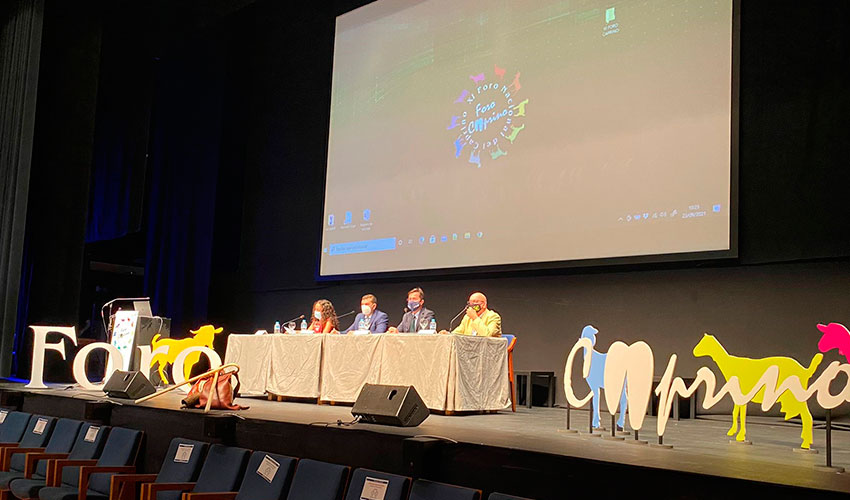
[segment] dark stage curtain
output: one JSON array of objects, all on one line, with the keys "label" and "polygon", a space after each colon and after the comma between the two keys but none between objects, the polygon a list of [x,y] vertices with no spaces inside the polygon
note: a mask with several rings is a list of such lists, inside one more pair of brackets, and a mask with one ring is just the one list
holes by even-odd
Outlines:
[{"label": "dark stage curtain", "polygon": [[219,52],[221,42],[213,35],[185,42],[163,55],[157,69],[156,102],[153,114],[150,195],[147,206],[147,229],[145,291],[151,297],[154,314],[172,318],[172,337],[187,336],[187,330],[202,324],[207,319],[213,244],[213,235],[220,156],[224,62]]},{"label": "dark stage curtain", "polygon": [[44,0],[17,0],[4,3],[0,8],[0,20],[2,27],[0,34],[0,130],[0,330],[0,375],[7,376],[11,373],[23,253],[33,138]]},{"label": "dark stage curtain", "polygon": [[115,239],[140,230],[142,225],[148,145],[154,62],[147,54],[137,37],[128,37],[122,33],[106,32],[104,36],[97,107],[95,139],[86,234],[86,243]]}]

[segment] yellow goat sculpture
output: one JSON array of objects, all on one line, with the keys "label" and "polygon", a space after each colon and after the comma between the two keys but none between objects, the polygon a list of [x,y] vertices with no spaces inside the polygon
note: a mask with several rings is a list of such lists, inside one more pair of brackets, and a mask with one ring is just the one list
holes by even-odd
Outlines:
[{"label": "yellow goat sculpture", "polygon": [[[824,356],[820,353],[815,354],[809,367],[805,368],[793,358],[776,356],[759,359],[744,358],[730,355],[714,336],[706,334],[693,350],[694,357],[709,356],[716,363],[727,382],[733,376],[738,378],[741,390],[745,394],[750,392],[769,366],[779,367],[778,385],[790,376],[797,376],[804,390]],[[785,421],[799,415],[802,421],[801,448],[809,449],[812,443],[812,417],[806,402],[799,402],[790,391],[785,391],[778,399]],[[732,436],[737,432],[736,440],[742,442],[746,440],[746,405],[735,405],[732,415],[733,419],[732,426],[726,435]],[[753,397],[752,402],[761,403],[764,395],[764,388]],[[740,430],[737,429],[740,415]]]},{"label": "yellow goat sculpture", "polygon": [[[157,365],[158,372],[162,381],[167,383],[168,379],[166,376],[164,369],[168,364],[173,364],[179,354],[184,350],[194,346],[202,346],[212,349],[215,336],[223,331],[223,328],[216,328],[211,325],[205,325],[194,331],[189,330],[194,336],[182,339],[175,339],[165,338],[161,339],[159,334],[155,335],[151,343],[152,351],[163,345],[168,347],[167,353],[155,355],[151,362],[151,367]],[[201,352],[193,352],[186,357],[183,368],[185,380],[189,378],[193,367],[200,359]]]}]

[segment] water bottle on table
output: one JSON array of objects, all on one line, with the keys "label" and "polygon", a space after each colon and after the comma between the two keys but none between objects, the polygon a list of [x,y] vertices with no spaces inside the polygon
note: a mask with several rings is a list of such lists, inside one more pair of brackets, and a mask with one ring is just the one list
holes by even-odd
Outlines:
[{"label": "water bottle on table", "polygon": [[300,326],[301,332],[303,333],[307,331],[308,327],[306,320],[307,319],[302,319]]},{"label": "water bottle on table", "polygon": [[273,333],[277,334],[281,333],[281,323],[278,321],[274,322]]}]

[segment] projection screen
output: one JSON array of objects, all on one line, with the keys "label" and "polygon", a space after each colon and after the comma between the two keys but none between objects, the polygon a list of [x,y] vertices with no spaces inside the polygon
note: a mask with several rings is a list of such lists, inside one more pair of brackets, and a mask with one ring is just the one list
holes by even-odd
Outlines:
[{"label": "projection screen", "polygon": [[658,256],[676,259],[734,252],[733,55],[733,0],[574,1],[460,0],[380,0],[337,17],[319,277],[388,272],[539,263],[571,263],[627,257]]}]

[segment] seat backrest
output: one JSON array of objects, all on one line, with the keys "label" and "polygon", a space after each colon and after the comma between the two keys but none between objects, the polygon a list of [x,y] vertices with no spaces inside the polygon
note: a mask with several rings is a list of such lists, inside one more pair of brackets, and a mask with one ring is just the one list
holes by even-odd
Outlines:
[{"label": "seat backrest", "polygon": [[292,484],[286,500],[339,500],[342,496],[347,481],[350,467],[308,459],[303,459],[298,461]]},{"label": "seat backrest", "polygon": [[[82,460],[95,459],[99,457],[110,432],[111,428],[107,426],[94,425],[90,423],[84,423],[79,432],[68,458],[72,460]],[[62,471],[61,481],[63,485],[77,487],[79,484],[79,467],[65,467]]]},{"label": "seat backrest", "polygon": [[30,420],[25,432],[20,442],[20,447],[29,448],[41,448],[45,446],[49,439],[56,421],[56,417],[50,417],[37,415],[33,415]]},{"label": "seat backrest", "polygon": [[111,430],[110,426],[101,426],[86,422],[82,424],[71,450],[68,458],[74,460],[80,460],[95,459],[99,457]]},{"label": "seat backrest", "polygon": [[[84,423],[78,420],[62,418],[58,420],[55,425],[49,441],[45,449],[45,453],[69,453],[78,437],[80,429]],[[36,467],[35,475],[39,477],[46,477],[47,460],[40,460]],[[20,461],[25,462],[25,455],[19,454],[13,456],[12,463],[20,456]]]},{"label": "seat backrest", "polygon": [[472,489],[441,483],[420,479],[413,482],[410,495],[408,500],[480,500],[480,491]]},{"label": "seat backrest", "polygon": [[264,452],[256,451],[251,456],[242,482],[235,500],[279,500],[284,498],[290,487],[297,459],[292,457]]},{"label": "seat backrest", "polygon": [[[29,424],[20,442],[20,447],[25,448],[43,448],[51,435],[56,419],[55,417],[37,416],[33,416],[30,420]],[[26,458],[22,452],[12,455],[9,466],[10,470],[18,472],[24,472]]]},{"label": "seat backrest", "polygon": [[[368,493],[368,488],[386,488],[383,498],[386,500],[406,500],[412,478],[362,468],[358,468],[353,473],[348,488],[345,500],[360,500],[363,496],[364,492]],[[375,497],[375,495],[370,495],[369,498]]]},{"label": "seat backrest", "polygon": [[512,334],[504,334],[503,332],[502,337],[503,337],[507,339],[507,348],[510,352],[512,350],[515,344],[516,340],[516,336]]},{"label": "seat backrest", "polygon": [[16,411],[0,410],[0,420],[3,420],[0,424],[0,442],[5,443],[16,443],[20,442],[29,423],[31,416],[29,413],[20,412]]},{"label": "seat backrest", "polygon": [[231,447],[214,444],[210,448],[192,492],[198,493],[209,492],[231,492],[236,491],[244,474],[250,451],[243,448]]},{"label": "seat backrest", "polygon": [[[134,465],[140,448],[143,432],[136,430],[119,427],[113,427],[110,432],[97,462],[97,466],[123,466]],[[89,489],[104,494],[108,496],[110,489],[111,473],[102,473],[100,474],[92,474],[89,481]]]},{"label": "seat backrest", "polygon": [[514,496],[501,493],[494,492],[489,495],[488,500],[533,500],[523,497]]},{"label": "seat backrest", "polygon": [[[203,460],[209,446],[207,443],[181,438],[174,438],[171,442],[155,482],[161,483],[182,482],[193,482],[197,480]],[[165,491],[157,493],[157,500],[180,500],[182,492],[178,491]]]}]

